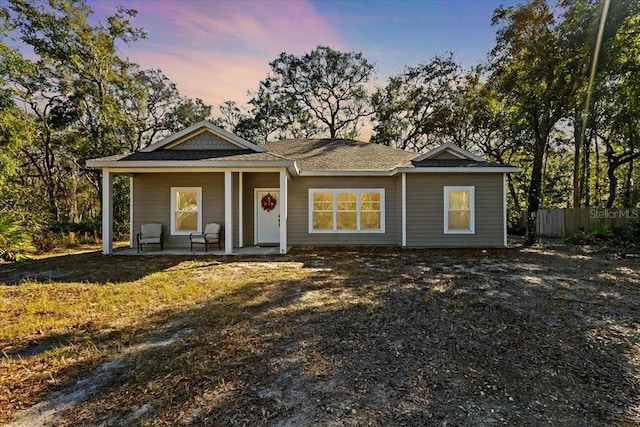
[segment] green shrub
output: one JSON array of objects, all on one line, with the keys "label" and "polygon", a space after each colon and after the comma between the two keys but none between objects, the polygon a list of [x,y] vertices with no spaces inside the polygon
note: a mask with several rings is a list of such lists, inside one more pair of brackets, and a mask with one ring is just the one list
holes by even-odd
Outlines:
[{"label": "green shrub", "polygon": [[19,221],[9,216],[0,214],[0,259],[8,261],[15,261],[19,259],[26,258],[25,254],[29,248],[30,244],[29,234],[23,228]]},{"label": "green shrub", "polygon": [[636,221],[616,226],[602,224],[598,224],[592,229],[588,231],[581,231],[568,238],[569,242],[577,245],[592,244],[619,245],[624,245],[634,247],[640,247],[640,221]]}]

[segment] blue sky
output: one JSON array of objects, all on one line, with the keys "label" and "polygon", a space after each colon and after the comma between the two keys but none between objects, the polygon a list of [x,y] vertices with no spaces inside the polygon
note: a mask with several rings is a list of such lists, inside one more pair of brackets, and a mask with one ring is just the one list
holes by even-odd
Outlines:
[{"label": "blue sky", "polygon": [[453,53],[455,59],[467,68],[482,61],[495,42],[495,30],[490,24],[493,10],[501,4],[509,6],[518,2],[506,0],[428,0],[422,1],[342,0],[87,0],[99,20],[113,13],[118,4],[138,10],[139,14],[133,21],[134,25],[142,27],[149,33],[147,38],[122,49],[124,54],[145,68],[161,68],[185,96],[198,97],[215,106],[228,99],[243,103],[248,99],[246,91],[253,91],[269,71],[268,63],[284,51],[301,56],[318,45],[327,45],[338,50],[362,52],[367,59],[375,63],[378,71],[376,85],[383,85],[388,76],[400,72],[406,66],[426,62],[436,54]]}]

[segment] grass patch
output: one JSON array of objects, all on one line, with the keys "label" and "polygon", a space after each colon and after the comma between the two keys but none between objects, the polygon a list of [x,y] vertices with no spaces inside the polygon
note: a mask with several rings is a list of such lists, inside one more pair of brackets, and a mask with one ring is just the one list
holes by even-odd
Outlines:
[{"label": "grass patch", "polygon": [[[410,251],[389,249],[355,249],[297,250],[284,257],[105,257],[93,252],[59,256],[0,265],[0,325],[0,385],[7,393],[0,394],[0,424],[17,417],[24,424],[89,425],[498,425],[633,425],[640,422],[640,325],[637,308],[640,304],[640,269],[634,260],[591,252],[570,246],[497,250]],[[50,402],[57,412],[21,411],[40,402]]]}]

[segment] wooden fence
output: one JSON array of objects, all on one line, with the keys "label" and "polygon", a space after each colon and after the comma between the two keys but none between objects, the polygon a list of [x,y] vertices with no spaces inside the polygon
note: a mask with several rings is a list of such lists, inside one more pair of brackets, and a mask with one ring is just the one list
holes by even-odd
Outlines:
[{"label": "wooden fence", "polygon": [[635,220],[640,220],[640,208],[621,208],[617,209],[597,208],[562,208],[558,209],[540,209],[537,214],[536,225],[538,235],[548,237],[568,237],[582,231],[587,231],[592,229],[598,225],[619,225]]}]

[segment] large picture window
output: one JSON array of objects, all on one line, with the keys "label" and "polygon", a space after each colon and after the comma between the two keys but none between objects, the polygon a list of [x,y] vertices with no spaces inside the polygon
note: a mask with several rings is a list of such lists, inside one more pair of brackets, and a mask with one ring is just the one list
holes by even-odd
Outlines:
[{"label": "large picture window", "polygon": [[171,233],[177,235],[184,234],[197,233],[201,232],[202,202],[202,191],[201,187],[171,187]]},{"label": "large picture window", "polygon": [[474,186],[444,186],[444,234],[474,234],[475,230],[474,199]]},{"label": "large picture window", "polygon": [[309,233],[338,233],[342,232],[377,233],[384,232],[384,189],[309,189]]}]

